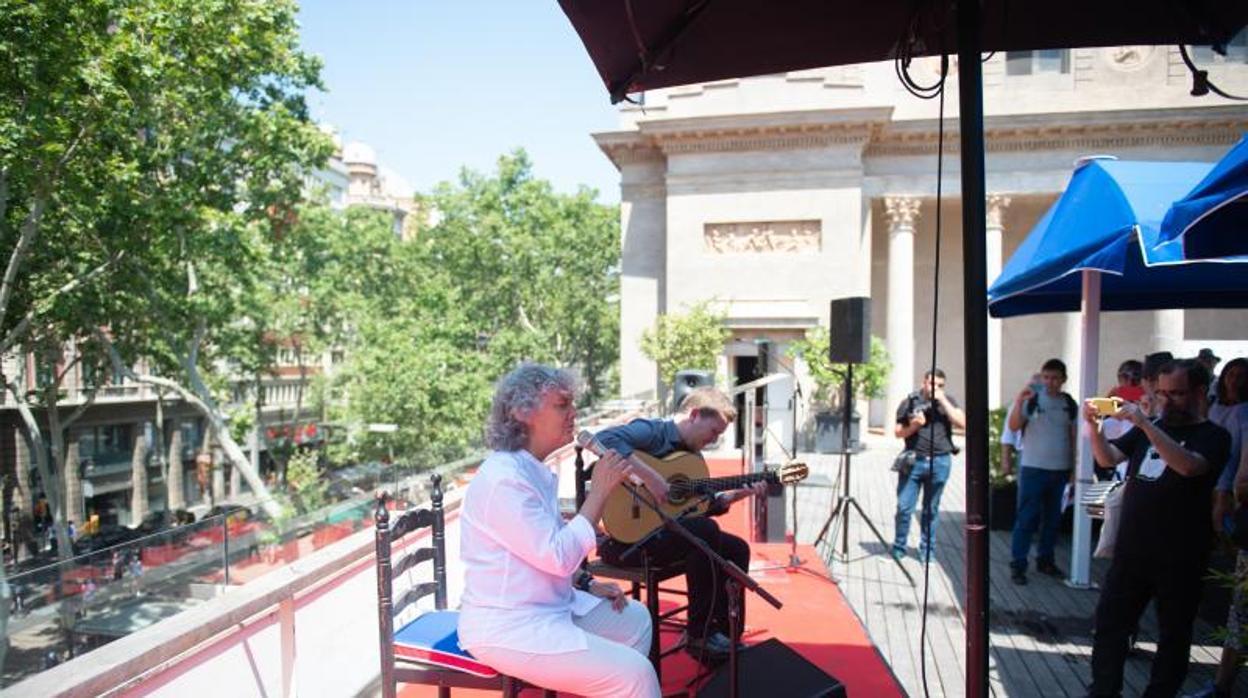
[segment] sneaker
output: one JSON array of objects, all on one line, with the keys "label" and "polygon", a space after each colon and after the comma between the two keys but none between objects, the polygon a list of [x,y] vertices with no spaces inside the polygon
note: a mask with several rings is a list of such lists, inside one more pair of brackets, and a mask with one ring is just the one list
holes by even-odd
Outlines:
[{"label": "sneaker", "polygon": [[[704,638],[696,637],[686,634],[684,638],[686,652],[702,662],[710,664],[722,663],[728,659],[731,648],[731,641],[723,632],[714,632]],[[737,642],[737,651],[747,649],[743,643]]]},{"label": "sneaker", "polygon": [[1058,578],[1065,578],[1065,574],[1053,561],[1039,561],[1038,559],[1036,566],[1038,572],[1046,575]]},{"label": "sneaker", "polygon": [[890,554],[893,559],[897,561],[904,559],[906,553],[904,549],[893,548],[890,550]]},{"label": "sneaker", "polygon": [[1028,583],[1027,577],[1024,571],[1016,569],[1011,571],[1011,579],[1014,584],[1022,586]]}]

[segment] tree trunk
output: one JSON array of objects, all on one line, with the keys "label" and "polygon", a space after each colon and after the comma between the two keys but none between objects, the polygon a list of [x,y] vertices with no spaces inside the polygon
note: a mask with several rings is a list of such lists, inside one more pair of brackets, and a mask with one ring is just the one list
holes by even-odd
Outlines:
[{"label": "tree trunk", "polygon": [[179,418],[171,419],[172,431],[169,441],[168,458],[168,472],[166,480],[167,496],[167,510],[172,511],[185,508],[184,487],[184,465],[182,455],[182,437]]},{"label": "tree trunk", "polygon": [[144,439],[138,438],[135,442],[132,454],[131,482],[132,486],[131,511],[131,526],[137,526],[141,523],[148,512],[148,490],[147,463],[148,449]]},{"label": "tree trunk", "polygon": [[[230,434],[230,429],[226,425],[225,417],[197,394],[168,379],[155,376],[136,376],[134,380],[165,388],[175,393],[206,418],[211,429],[212,435],[221,446],[221,450],[232,465],[240,470],[268,515],[272,517],[281,516],[282,509],[268,493],[268,489],[258,473],[252,469],[246,454]],[[207,392],[206,386],[203,391]]]}]

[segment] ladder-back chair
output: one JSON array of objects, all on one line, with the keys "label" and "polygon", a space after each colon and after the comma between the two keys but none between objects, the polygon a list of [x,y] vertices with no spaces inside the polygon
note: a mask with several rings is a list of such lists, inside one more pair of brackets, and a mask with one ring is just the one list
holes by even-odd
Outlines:
[{"label": "ladder-back chair", "polygon": [[[431,508],[406,511],[391,526],[386,493],[378,494],[375,516],[375,534],[382,694],[384,698],[395,698],[398,683],[436,685],[440,698],[449,697],[451,688],[498,689],[506,696],[515,696],[529,684],[496,671],[474,658],[459,646],[456,632],[458,611],[448,610],[446,573],[445,524],[440,474],[431,476]],[[432,580],[414,584],[395,599],[392,579],[427,561],[433,561]],[[434,610],[425,612],[395,630],[395,618],[431,593],[434,597]],[[399,548],[395,545],[406,535],[427,528],[431,529],[430,546]],[[547,698],[554,698],[555,692],[546,690],[543,695]],[[392,549],[398,554],[397,562],[391,563]]]}]

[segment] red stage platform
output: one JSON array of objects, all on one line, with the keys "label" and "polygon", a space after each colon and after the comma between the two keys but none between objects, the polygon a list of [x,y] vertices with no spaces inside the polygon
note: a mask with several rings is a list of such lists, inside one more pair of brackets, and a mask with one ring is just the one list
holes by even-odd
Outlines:
[{"label": "red stage platform", "polygon": [[[802,562],[801,567],[789,569],[790,545],[752,543],[751,576],[783,603],[782,609],[776,609],[747,591],[745,641],[752,646],[774,637],[844,684],[849,696],[877,698],[904,695],[886,664],[868,638],[860,622],[834,582],[830,580],[826,569],[812,546],[797,546],[797,553]],[[687,683],[697,674],[698,664],[683,652],[666,657],[663,666],[663,688],[665,693],[685,690]],[[748,500],[740,503],[718,520],[724,529],[749,539]],[[740,461],[716,460],[709,463],[714,476],[739,474]],[[430,687],[407,686],[399,693],[406,698],[436,696],[436,690]],[[456,689],[452,695],[473,696],[497,695],[497,693]],[[678,633],[663,631],[663,647],[669,647],[677,641]],[[683,586],[683,580],[672,580],[672,587]],[[670,607],[677,602],[674,598],[664,604]]]}]

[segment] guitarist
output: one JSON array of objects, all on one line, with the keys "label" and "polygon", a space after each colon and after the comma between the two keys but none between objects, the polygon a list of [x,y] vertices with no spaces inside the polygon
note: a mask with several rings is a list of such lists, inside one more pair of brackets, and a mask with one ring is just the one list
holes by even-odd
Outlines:
[{"label": "guitarist", "polygon": [[[723,572],[683,537],[661,530],[628,559],[619,559],[631,544],[611,539],[599,545],[600,556],[611,565],[638,566],[644,553],[652,565],[663,565],[684,559],[689,602],[686,651],[703,661],[716,662],[725,660],[732,645],[728,635],[727,599],[723,586]],[[717,388],[703,387],[692,392],[682,402],[675,419],[636,419],[627,424],[600,431],[594,436],[602,446],[628,458],[638,449],[660,459],[676,450],[697,453],[717,440],[737,416],[732,400]],[[720,555],[748,572],[750,549],[743,539],[722,530],[711,516],[723,514],[733,502],[766,491],[767,483],[757,483],[750,488],[714,495],[706,516],[685,517],[683,525]],[[629,458],[634,470],[648,483],[645,471],[654,472],[638,459]]]}]

